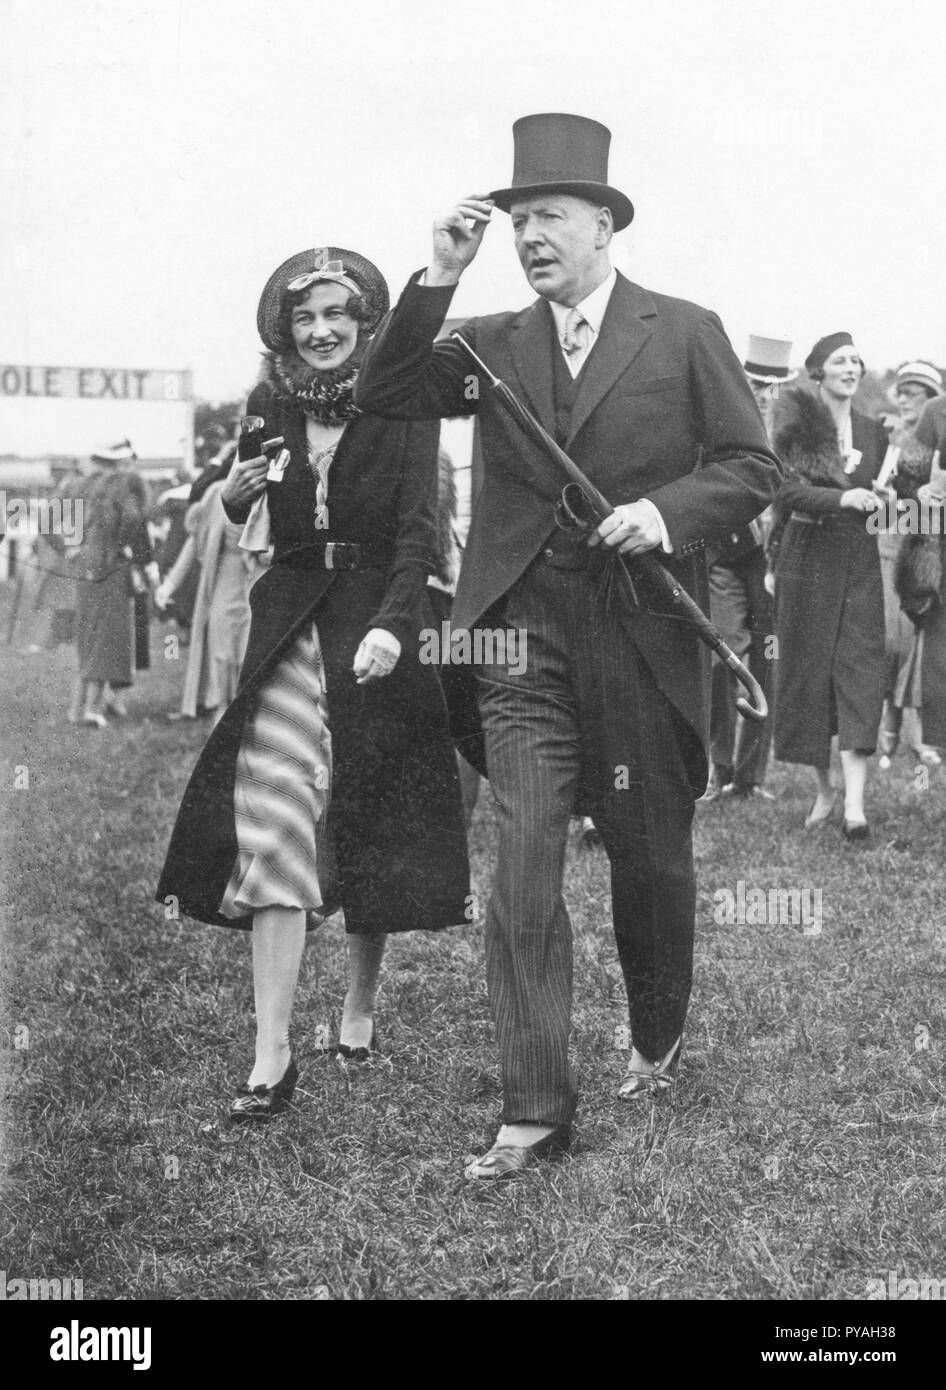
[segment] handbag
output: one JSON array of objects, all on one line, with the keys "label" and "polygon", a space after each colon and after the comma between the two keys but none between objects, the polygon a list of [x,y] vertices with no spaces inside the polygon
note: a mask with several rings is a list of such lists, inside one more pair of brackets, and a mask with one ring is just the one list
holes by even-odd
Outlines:
[{"label": "handbag", "polygon": [[920,626],[923,620],[940,603],[943,572],[940,536],[935,534],[913,534],[906,537],[897,557],[894,584],[902,609],[916,626]]},{"label": "handbag", "polygon": [[[924,619],[942,602],[941,593],[943,574],[942,551],[939,527],[934,531],[908,535],[898,554],[894,578],[894,585],[903,610],[917,627],[921,626]],[[946,438],[945,430],[933,454],[930,466],[930,481],[936,480],[942,471],[939,465]],[[939,515],[942,521],[944,516],[942,510]]]}]

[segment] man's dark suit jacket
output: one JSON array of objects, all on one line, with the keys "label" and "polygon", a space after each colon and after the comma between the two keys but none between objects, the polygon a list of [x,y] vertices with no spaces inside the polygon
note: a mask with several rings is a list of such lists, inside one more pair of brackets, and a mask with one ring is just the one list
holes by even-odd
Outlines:
[{"label": "man's dark suit jacket", "polygon": [[[716,315],[691,303],[648,292],[618,274],[597,341],[587,361],[564,448],[614,506],[647,497],[660,509],[674,553],[660,558],[708,612],[704,537],[748,523],[768,505],[780,483],[781,465],[771,450],[752,391]],[[367,411],[399,419],[478,413],[483,455],[483,484],[471,525],[453,611],[453,628],[473,627],[528,568],[555,527],[553,508],[565,480],[507,413],[457,342],[433,342],[447,311],[453,290],[420,286],[412,281],[370,345],[356,385],[356,402]],[[554,436],[553,353],[560,351],[550,306],[541,298],[525,310],[469,320],[461,331],[494,374],[503,379]],[[627,609],[627,628],[659,685],[706,745],[708,730],[707,661],[691,627],[649,611]]]}]

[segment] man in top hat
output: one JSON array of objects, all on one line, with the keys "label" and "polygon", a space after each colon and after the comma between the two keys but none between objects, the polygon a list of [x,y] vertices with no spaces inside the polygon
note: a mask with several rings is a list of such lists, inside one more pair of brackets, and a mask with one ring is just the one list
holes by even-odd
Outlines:
[{"label": "man in top hat", "polygon": [[[705,535],[750,522],[770,502],[780,476],[748,384],[715,313],[632,285],[610,266],[608,243],[634,216],[629,199],[607,183],[608,130],[596,122],[568,114],[530,116],[516,122],[513,186],[466,199],[434,223],[433,255],[426,272],[413,279],[369,349],[355,393],[359,405],[400,419],[478,413],[484,467],[453,610],[454,627],[518,632],[526,663],[496,661],[478,667],[481,710],[499,831],[497,866],[486,918],[486,974],[502,1066],[503,1124],[493,1149],[466,1169],[468,1179],[501,1178],[568,1147],[577,1095],[568,1056],[572,981],[571,927],[561,891],[569,817],[576,805],[593,816],[610,859],[614,928],[629,999],[633,1049],[621,1096],[637,1102],[669,1087],[675,1072],[691,984],[695,894],[691,839],[693,805],[706,783],[704,650],[687,624],[624,602],[613,574],[614,555],[655,551],[706,608]],[[503,379],[617,508],[591,535],[562,527],[561,478],[473,368],[464,347],[451,340],[433,343],[458,281],[475,256],[495,206],[510,214],[518,258],[538,299],[526,310],[470,320],[461,332],[492,373]]]},{"label": "man in top hat", "polygon": [[[771,686],[772,654],[766,652],[766,641],[772,631],[772,602],[765,583],[764,519],[754,519],[749,525],[735,527],[706,540],[711,619],[731,649],[746,662],[767,697]],[[713,657],[710,730],[711,777],[703,802],[723,797],[774,799],[764,784],[771,739],[771,717],[762,723],[743,719],[735,708],[738,689],[735,677],[718,657]],[[791,340],[750,335],[744,368],[770,439],[772,435],[774,410],[780,387],[796,378],[797,372],[790,370]]]}]

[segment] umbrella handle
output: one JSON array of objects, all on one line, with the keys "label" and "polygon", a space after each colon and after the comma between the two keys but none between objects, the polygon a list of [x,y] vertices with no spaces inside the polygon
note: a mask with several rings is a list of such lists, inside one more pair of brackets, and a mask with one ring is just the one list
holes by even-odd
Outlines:
[{"label": "umbrella handle", "polygon": [[719,652],[725,663],[734,673],[747,692],[748,698],[740,695],[736,697],[736,707],[744,718],[761,723],[768,717],[768,704],[764,693],[759,683],[745,665],[724,643],[724,651]]}]

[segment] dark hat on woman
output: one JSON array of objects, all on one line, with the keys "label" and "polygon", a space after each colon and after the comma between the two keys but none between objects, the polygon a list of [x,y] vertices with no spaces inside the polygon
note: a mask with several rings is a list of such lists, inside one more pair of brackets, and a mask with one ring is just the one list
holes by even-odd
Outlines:
[{"label": "dark hat on woman", "polygon": [[501,210],[509,212],[513,203],[553,192],[569,194],[610,208],[616,232],[628,226],[634,217],[634,207],[625,195],[608,184],[608,157],[611,133],[603,124],[585,117],[562,113],[542,113],[521,118],[514,123],[514,166],[512,186],[494,191],[489,195]]},{"label": "dark hat on woman", "polygon": [[266,347],[277,352],[286,347],[277,330],[286,290],[301,290],[312,284],[324,282],[341,284],[364,299],[368,318],[361,324],[366,333],[372,332],[389,307],[390,301],[386,282],[377,267],[365,257],[347,249],[329,246],[300,252],[283,262],[269,278],[260,298],[257,314],[258,331]]},{"label": "dark hat on woman", "polygon": [[838,332],[821,338],[814,346],[805,361],[804,366],[809,373],[820,370],[829,356],[839,348],[843,346],[854,346],[854,341],[850,333],[844,332]]}]

